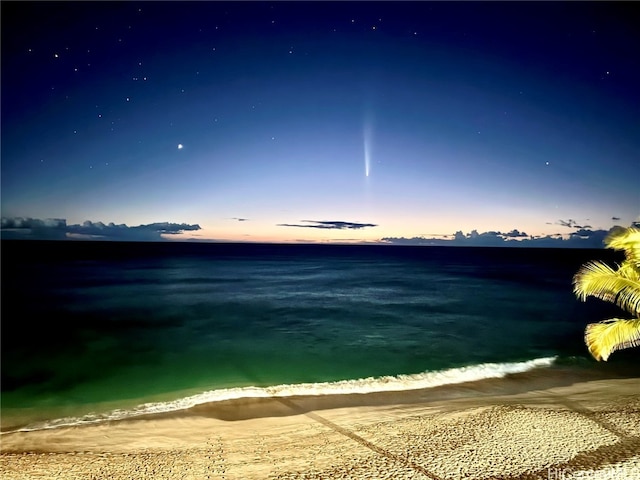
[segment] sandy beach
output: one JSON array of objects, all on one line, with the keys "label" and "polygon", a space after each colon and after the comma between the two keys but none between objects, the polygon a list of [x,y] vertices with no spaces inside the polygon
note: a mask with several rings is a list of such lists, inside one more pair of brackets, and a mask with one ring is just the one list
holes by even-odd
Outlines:
[{"label": "sandy beach", "polygon": [[326,478],[479,479],[640,479],[640,378],[582,382],[536,390],[504,392],[505,379],[483,384],[482,392],[462,384],[454,388],[333,398],[280,398],[207,405],[172,414],[94,425],[2,434],[0,477],[7,479],[55,478],[74,479],[140,478],[169,479],[295,479]]}]

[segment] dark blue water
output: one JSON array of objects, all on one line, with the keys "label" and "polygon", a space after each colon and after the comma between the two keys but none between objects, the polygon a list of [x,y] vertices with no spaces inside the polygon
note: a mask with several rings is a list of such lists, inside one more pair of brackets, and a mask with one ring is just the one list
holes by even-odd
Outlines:
[{"label": "dark blue water", "polygon": [[[572,292],[571,278],[581,264],[590,259],[621,260],[615,253],[603,250],[366,246],[65,242],[2,242],[2,416],[18,413],[25,418],[51,419],[57,415],[112,408],[132,408],[147,400],[168,402],[207,391],[237,391],[247,387],[307,384],[443,371],[488,364],[501,365],[556,357],[553,363],[572,362],[584,368],[604,368],[590,360],[582,339],[585,324],[620,314],[616,308],[598,301],[578,302]],[[619,362],[637,361],[633,353],[616,353]]]}]

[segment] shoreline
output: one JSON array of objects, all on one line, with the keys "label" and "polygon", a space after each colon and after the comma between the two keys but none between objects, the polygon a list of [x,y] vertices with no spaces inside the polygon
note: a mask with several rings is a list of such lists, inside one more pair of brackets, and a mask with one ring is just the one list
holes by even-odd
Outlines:
[{"label": "shoreline", "polygon": [[518,362],[492,363],[416,374],[297,384],[286,384],[271,386],[252,386],[206,390],[192,389],[153,395],[147,398],[114,400],[76,405],[50,405],[43,409],[36,407],[14,407],[4,404],[0,426],[0,436],[17,431],[31,431],[87,425],[138,418],[156,418],[175,415],[190,415],[196,412],[207,412],[217,418],[231,420],[252,418],[256,416],[279,416],[289,414],[276,399],[294,399],[308,409],[326,409],[350,406],[370,406],[392,403],[417,403],[427,400],[457,398],[461,396],[478,396],[521,393],[593,380],[638,377],[640,373],[635,364],[584,364],[566,363],[554,356]]},{"label": "shoreline", "polygon": [[596,379],[584,381],[553,375],[550,383],[543,371],[502,378],[415,391],[319,397],[289,397],[200,405],[187,410],[90,425],[25,432],[4,433],[1,437],[0,477],[20,479],[39,476],[62,478],[384,478],[480,479],[497,478],[607,478],[608,472],[622,478],[640,470],[640,378]]}]

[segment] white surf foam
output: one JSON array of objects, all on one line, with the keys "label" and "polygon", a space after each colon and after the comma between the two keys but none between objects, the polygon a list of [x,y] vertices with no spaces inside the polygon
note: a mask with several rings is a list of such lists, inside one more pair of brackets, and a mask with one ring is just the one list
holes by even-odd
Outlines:
[{"label": "white surf foam", "polygon": [[500,363],[488,363],[417,374],[392,376],[372,377],[362,379],[315,383],[287,384],[268,387],[245,387],[213,390],[167,402],[144,403],[132,409],[118,409],[103,413],[93,413],[78,417],[67,417],[27,426],[16,431],[29,431],[81,425],[132,418],[144,415],[164,413],[185,410],[198,405],[229,400],[257,398],[273,398],[298,396],[354,394],[415,390],[494,378],[500,378],[510,374],[526,372],[533,369],[551,366],[557,357],[546,357],[522,362]]}]

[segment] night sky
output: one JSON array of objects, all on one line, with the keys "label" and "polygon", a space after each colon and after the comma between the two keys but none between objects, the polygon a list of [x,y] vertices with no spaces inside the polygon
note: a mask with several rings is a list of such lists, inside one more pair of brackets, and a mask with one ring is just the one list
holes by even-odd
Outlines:
[{"label": "night sky", "polygon": [[428,238],[504,240],[578,234],[584,239],[617,225],[627,226],[640,219],[640,20],[633,3],[331,2],[114,2],[2,2],[2,222],[6,234],[38,237],[252,241],[408,242]]}]

